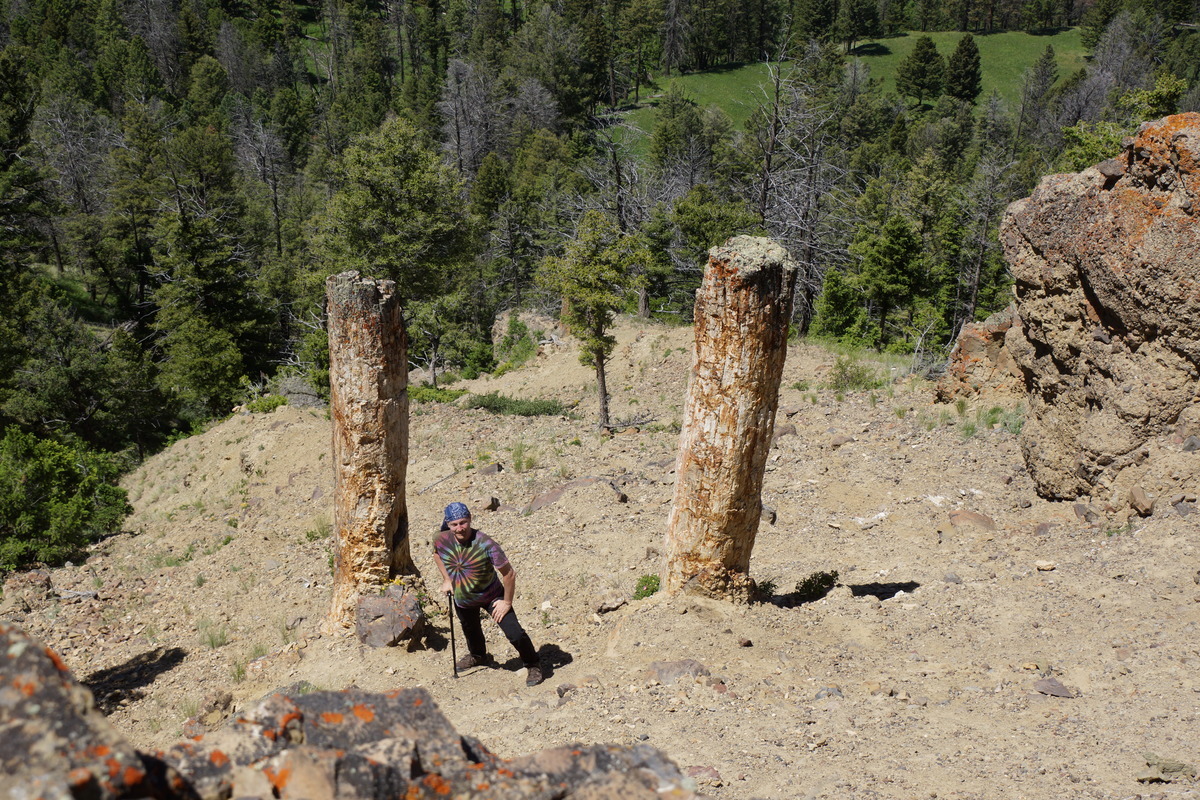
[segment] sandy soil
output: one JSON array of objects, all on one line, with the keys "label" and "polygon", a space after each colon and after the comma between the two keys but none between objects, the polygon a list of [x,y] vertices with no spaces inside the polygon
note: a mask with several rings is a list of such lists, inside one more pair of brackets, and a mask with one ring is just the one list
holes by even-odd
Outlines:
[{"label": "sandy soil", "polygon": [[[101,543],[86,563],[51,571],[57,599],[3,612],[57,649],[80,678],[91,683],[113,722],[144,750],[162,747],[182,735],[185,719],[199,714],[211,724],[278,687],[304,680],[322,689],[426,686],[456,727],[508,758],[569,741],[649,743],[664,749],[714,798],[1055,798],[1200,797],[1195,782],[1139,783],[1148,753],[1200,764],[1199,519],[1168,507],[1145,520],[1104,502],[1054,503],[1038,499],[1024,470],[1015,437],[1003,424],[974,426],[978,409],[934,406],[929,385],[902,378],[879,390],[838,395],[822,386],[836,356],[814,346],[789,351],[777,427],[796,426],[774,445],[763,498],[778,518],[760,529],[751,571],[783,595],[815,572],[837,570],[841,583],[823,598],[791,608],[764,602],[742,607],[694,597],[631,599],[638,577],[656,571],[673,490],[671,470],[690,357],[690,330],[622,323],[610,378],[616,418],[651,415],[656,421],[608,438],[595,432],[592,377],[569,346],[550,346],[528,366],[466,388],[575,402],[575,418],[512,418],[446,405],[413,406],[408,491],[413,554],[432,584],[436,575],[429,544],[446,502],[499,497],[501,510],[476,513],[477,525],[502,542],[518,570],[518,612],[553,671],[542,686],[526,689],[516,656],[491,624],[485,628],[503,667],[452,677],[444,608],[428,608],[443,649],[375,649],[317,632],[330,594],[330,424],[323,412],[282,407],[272,414],[240,414],[154,457],[125,481],[135,508],[126,533]],[[652,661],[700,661],[712,675],[668,684],[647,677]],[[559,501],[528,514],[524,509],[539,494],[585,475],[610,477],[627,499],[604,482],[568,490]],[[596,610],[615,595],[627,601],[613,612]]]}]

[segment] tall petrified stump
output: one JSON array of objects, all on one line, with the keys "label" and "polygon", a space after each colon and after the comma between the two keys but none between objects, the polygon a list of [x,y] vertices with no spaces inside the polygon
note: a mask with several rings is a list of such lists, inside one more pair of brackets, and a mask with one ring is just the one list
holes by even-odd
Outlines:
[{"label": "tall petrified stump", "polygon": [[408,446],[407,339],[394,281],[363,278],[356,272],[344,272],[327,279],[327,300],[335,490],[335,557],[333,593],[326,629],[344,628],[352,624],[358,596],[365,588],[377,593],[379,586],[397,575],[416,572],[409,549],[405,486]]},{"label": "tall petrified stump", "polygon": [[710,260],[694,306],[695,348],[682,429],[673,506],[669,516],[663,577],[666,590],[675,591],[689,583],[714,595],[743,600],[751,588],[747,570],[760,518],[762,480],[772,437],[797,273],[796,267],[782,247],[769,239],[739,236],[710,251]]}]

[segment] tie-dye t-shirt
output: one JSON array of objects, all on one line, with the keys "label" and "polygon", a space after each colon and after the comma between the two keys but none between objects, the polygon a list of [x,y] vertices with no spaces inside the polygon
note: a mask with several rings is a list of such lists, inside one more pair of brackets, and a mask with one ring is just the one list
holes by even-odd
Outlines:
[{"label": "tie-dye t-shirt", "polygon": [[462,545],[451,531],[447,530],[439,533],[434,542],[434,549],[450,576],[455,604],[461,608],[481,607],[503,597],[504,589],[498,577],[498,571],[508,565],[509,561],[501,547],[487,535],[476,530],[470,542]]}]

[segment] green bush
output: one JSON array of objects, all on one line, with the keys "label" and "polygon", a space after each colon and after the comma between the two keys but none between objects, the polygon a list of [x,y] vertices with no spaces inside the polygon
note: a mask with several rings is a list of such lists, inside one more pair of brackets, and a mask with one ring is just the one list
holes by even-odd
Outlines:
[{"label": "green bush", "polygon": [[655,574],[643,574],[638,580],[636,584],[633,599],[643,599],[656,593],[660,588],[660,577]]},{"label": "green bush", "polygon": [[40,562],[55,565],[82,554],[86,545],[118,530],[124,518],[131,510],[124,491],[115,485],[118,475],[116,460],[111,456],[91,451],[84,446],[39,439],[10,426],[0,444],[0,570],[14,570]]},{"label": "green bush", "polygon": [[524,416],[553,416],[566,414],[567,410],[559,400],[527,400],[507,397],[495,392],[483,395],[472,395],[466,402],[468,408],[482,409],[497,414]]},{"label": "green bush", "polygon": [[282,395],[271,394],[262,396],[251,401],[246,404],[246,409],[253,413],[269,413],[277,408],[288,404],[287,398]]},{"label": "green bush", "polygon": [[466,394],[468,390],[459,390],[435,388],[427,385],[420,386],[408,386],[409,401],[417,403],[426,403],[433,402],[450,403]]},{"label": "green bush", "polygon": [[839,356],[829,374],[828,383],[828,388],[837,391],[866,391],[880,388],[887,382],[882,378],[871,368],[850,358]]}]

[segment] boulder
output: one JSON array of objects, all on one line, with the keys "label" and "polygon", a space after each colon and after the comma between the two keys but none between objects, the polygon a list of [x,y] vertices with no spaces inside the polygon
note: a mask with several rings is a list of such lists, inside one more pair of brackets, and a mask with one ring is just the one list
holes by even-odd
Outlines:
[{"label": "boulder", "polygon": [[356,633],[360,641],[372,647],[395,646],[403,641],[409,642],[410,649],[418,646],[425,631],[426,618],[415,593],[397,585],[389,585],[381,596],[359,596],[356,609]]},{"label": "boulder", "polygon": [[1009,329],[1021,325],[1014,306],[1010,306],[981,322],[964,324],[951,352],[946,371],[936,386],[935,395],[937,401],[947,403],[960,398],[989,397],[1018,397],[1024,393],[1024,383],[1020,369],[1004,344]]},{"label": "boulder", "polygon": [[1006,345],[1023,374],[1030,412],[1020,438],[1024,459],[1041,496],[1066,499],[1095,494],[1094,487],[1111,487],[1121,472],[1148,457],[1147,441],[1169,434],[1184,412],[1200,403],[1200,224],[1192,199],[1200,189],[1200,114],[1189,112],[1142,125],[1136,136],[1126,141],[1119,158],[1076,174],[1044,177],[1032,196],[1011,205],[1001,225],[1001,242],[1012,269],[1020,325],[1007,330]]},{"label": "boulder", "polygon": [[352,690],[291,695],[276,692],[217,731],[187,739],[153,755],[138,753],[96,710],[91,693],[77,682],[55,654],[14,627],[0,621],[0,767],[6,777],[0,784],[0,797],[8,799],[44,797],[109,800],[151,797],[160,800],[216,800],[232,797],[318,800],[455,797],[461,800],[518,800],[555,797],[565,800],[691,800],[698,797],[675,763],[651,746],[566,745],[505,763],[475,739],[458,733],[423,688],[374,693]]}]

